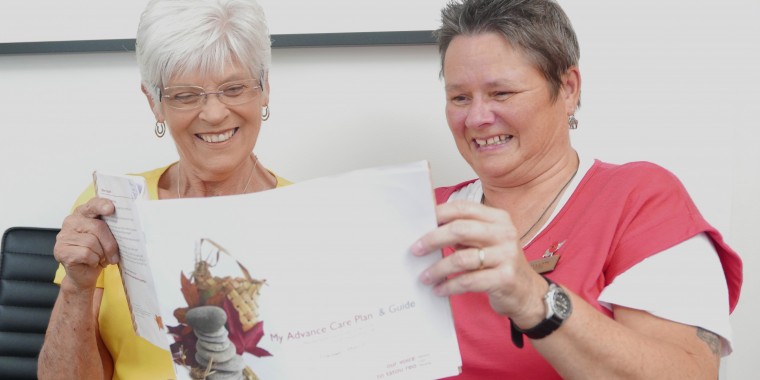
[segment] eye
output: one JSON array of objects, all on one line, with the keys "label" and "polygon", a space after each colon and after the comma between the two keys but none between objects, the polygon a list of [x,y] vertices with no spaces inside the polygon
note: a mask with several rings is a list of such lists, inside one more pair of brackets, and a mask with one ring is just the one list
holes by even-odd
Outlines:
[{"label": "eye", "polygon": [[463,95],[457,95],[453,96],[450,96],[449,101],[451,103],[455,105],[464,105],[468,104],[470,99],[467,96]]},{"label": "eye", "polygon": [[193,103],[197,101],[201,95],[199,93],[191,92],[182,92],[175,94],[171,95],[170,99],[173,101],[185,104]]},{"label": "eye", "polygon": [[495,91],[492,96],[497,100],[505,100],[509,98],[513,93],[512,92],[504,91]]},{"label": "eye", "polygon": [[240,95],[244,93],[248,88],[248,86],[244,84],[240,83],[235,83],[237,84],[232,84],[222,89],[224,96],[229,97],[235,97]]}]

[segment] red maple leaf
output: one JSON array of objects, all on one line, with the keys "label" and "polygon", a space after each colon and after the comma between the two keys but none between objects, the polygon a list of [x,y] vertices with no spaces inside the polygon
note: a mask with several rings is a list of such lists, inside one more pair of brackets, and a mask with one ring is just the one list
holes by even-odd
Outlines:
[{"label": "red maple leaf", "polygon": [[258,322],[249,331],[244,331],[237,311],[229,300],[225,299],[223,307],[228,317],[227,325],[230,339],[236,347],[237,354],[242,355],[244,351],[250,353],[258,357],[267,356],[273,356],[267,350],[257,346],[264,334],[263,325],[263,321]]},{"label": "red maple leaf", "polygon": [[200,296],[197,289],[196,285],[194,284],[181,272],[181,291],[187,303],[189,309],[200,305]]}]

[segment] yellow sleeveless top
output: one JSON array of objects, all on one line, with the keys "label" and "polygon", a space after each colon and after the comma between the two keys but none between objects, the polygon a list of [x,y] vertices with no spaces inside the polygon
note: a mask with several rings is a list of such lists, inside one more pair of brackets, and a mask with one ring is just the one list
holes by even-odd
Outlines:
[{"label": "yellow sleeveless top", "polygon": [[[170,353],[153,345],[146,340],[136,335],[133,329],[129,310],[119,270],[117,265],[109,265],[100,274],[96,286],[104,289],[98,318],[100,334],[114,361],[114,372],[113,379],[158,379],[162,380],[175,378],[173,363]],[[171,165],[140,174],[145,178],[150,200],[158,200],[158,182],[160,177]],[[78,198],[73,208],[85,203],[95,196],[94,186],[90,185]],[[65,275],[65,269],[59,265],[54,282],[60,284]],[[272,173],[277,179],[276,187],[282,187],[292,183]]]}]

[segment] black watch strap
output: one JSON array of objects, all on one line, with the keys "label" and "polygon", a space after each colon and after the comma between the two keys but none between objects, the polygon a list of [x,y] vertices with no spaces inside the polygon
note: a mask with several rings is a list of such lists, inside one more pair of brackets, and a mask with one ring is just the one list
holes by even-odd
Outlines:
[{"label": "black watch strap", "polygon": [[[523,348],[524,344],[523,334],[527,336],[531,339],[540,339],[546,337],[560,327],[564,320],[559,316],[555,314],[549,318],[545,319],[535,326],[528,329],[522,329],[516,326],[516,324],[510,318],[511,338],[514,345],[519,348]],[[551,287],[554,283],[544,276],[543,277]]]}]

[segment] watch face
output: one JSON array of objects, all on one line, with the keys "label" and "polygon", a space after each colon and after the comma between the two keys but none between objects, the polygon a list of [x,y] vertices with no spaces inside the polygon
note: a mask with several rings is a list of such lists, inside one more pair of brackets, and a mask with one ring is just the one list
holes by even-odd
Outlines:
[{"label": "watch face", "polygon": [[554,295],[553,309],[556,315],[564,320],[569,316],[572,310],[572,304],[569,295],[560,288]]}]

